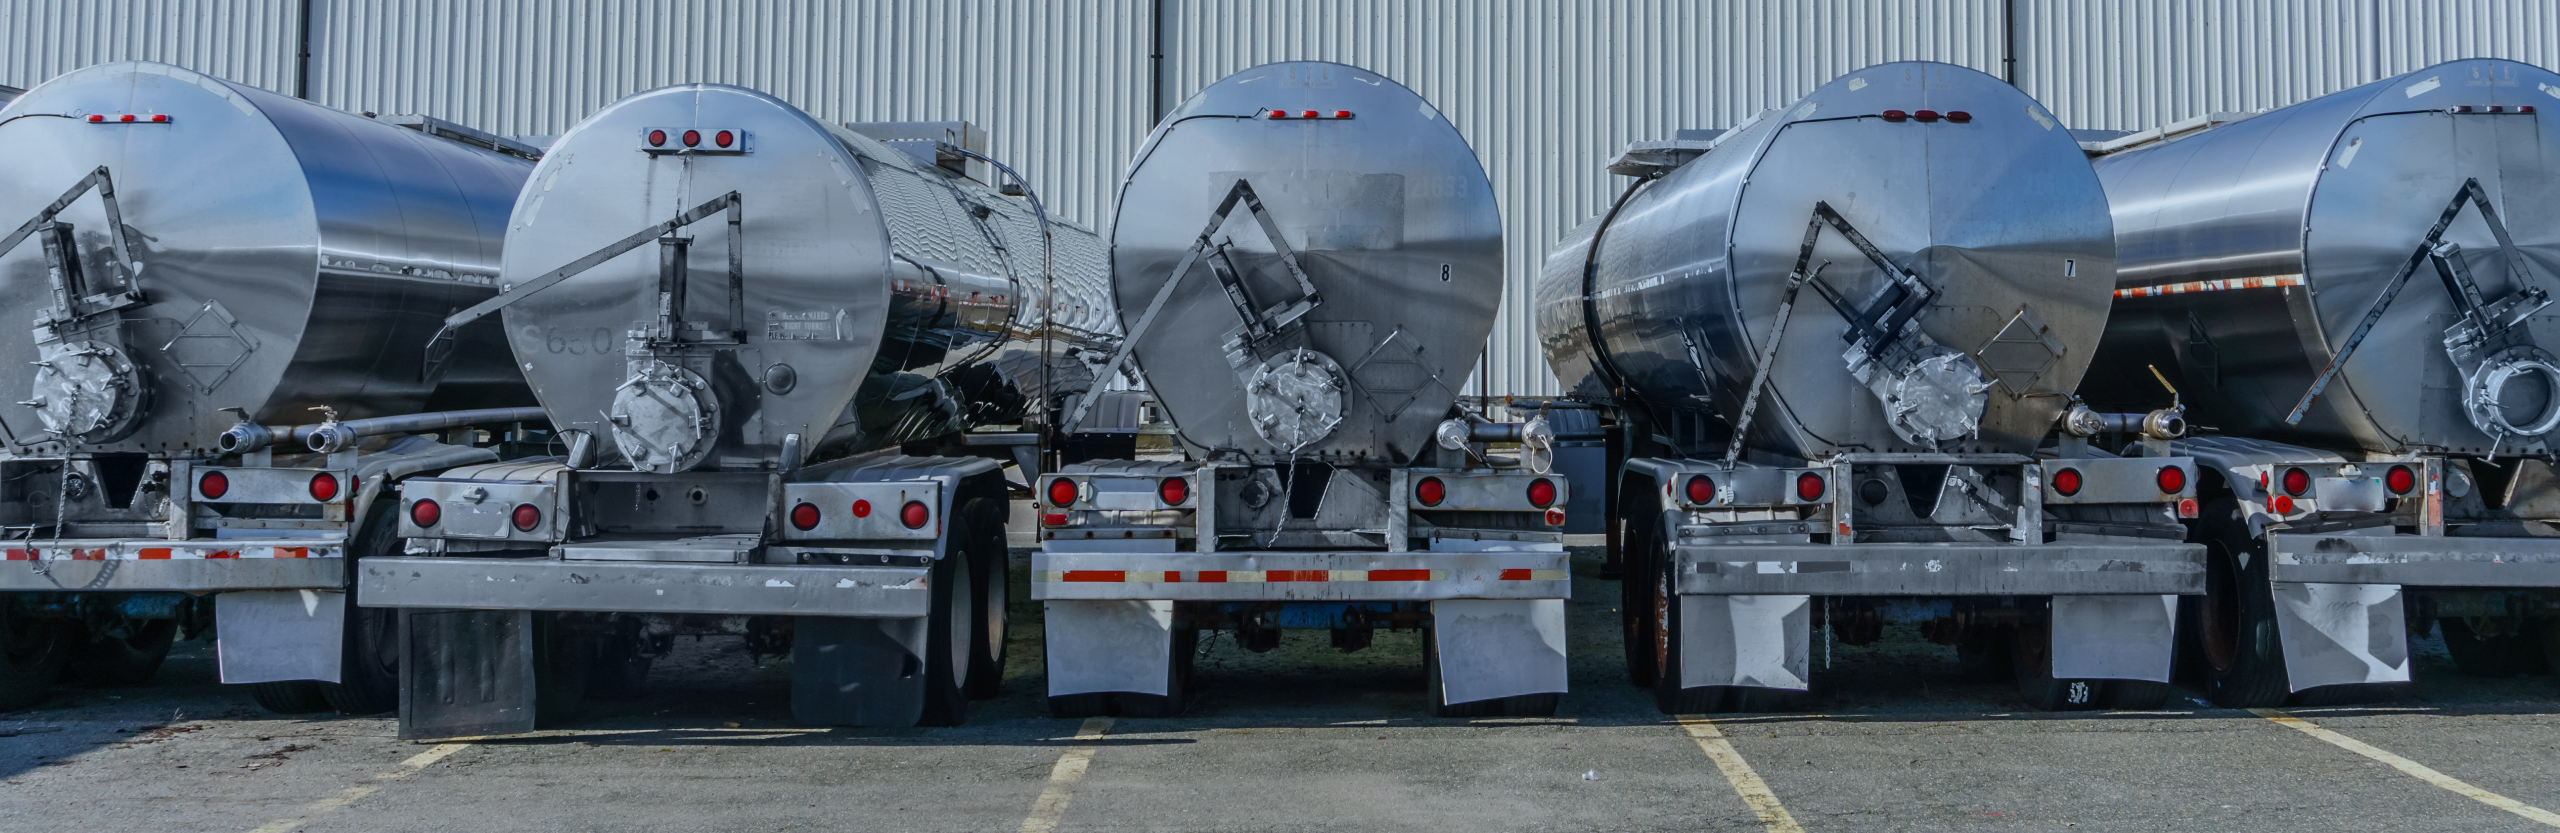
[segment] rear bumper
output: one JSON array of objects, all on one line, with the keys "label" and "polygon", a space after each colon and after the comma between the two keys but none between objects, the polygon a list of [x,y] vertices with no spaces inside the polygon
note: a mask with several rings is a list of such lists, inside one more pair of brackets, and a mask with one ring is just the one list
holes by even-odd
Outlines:
[{"label": "rear bumper", "polygon": [[344,541],[336,538],[303,539],[153,540],[79,540],[13,542],[0,553],[0,591],[193,592],[295,589],[343,589],[347,582]]},{"label": "rear bumper", "polygon": [[369,607],[902,618],[923,617],[929,612],[928,568],[647,562],[564,561],[547,558],[393,557],[365,559],[358,569],[359,598]]},{"label": "rear bumper", "polygon": [[1571,597],[1568,552],[1361,551],[1338,552],[1256,551],[1209,553],[1173,552],[1041,552],[1033,554],[1031,592],[1034,600],[1311,601],[1421,601],[1465,599],[1563,599]]},{"label": "rear bumper", "polygon": [[2199,545],[2165,542],[2131,544],[2070,542],[2038,545],[1956,544],[1763,544],[1685,545],[1673,548],[1677,593],[1687,595],[2003,596],[2022,595],[2196,595],[2204,592],[2204,549]]},{"label": "rear bumper", "polygon": [[2292,534],[2270,533],[2270,579],[2281,582],[2468,587],[2560,587],[2560,539],[2520,538],[2427,537],[2411,535],[2344,535]]}]

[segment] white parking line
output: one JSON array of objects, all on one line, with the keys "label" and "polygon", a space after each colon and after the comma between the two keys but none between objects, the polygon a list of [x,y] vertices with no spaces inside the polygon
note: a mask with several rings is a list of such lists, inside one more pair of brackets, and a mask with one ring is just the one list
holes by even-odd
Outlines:
[{"label": "white parking line", "polygon": [[[1020,833],[1051,833],[1056,829],[1073,794],[1075,786],[1083,777],[1097,748],[1089,746],[1069,748],[1055,764],[1046,787],[1037,799],[1031,813],[1019,828]],[[1113,723],[1110,717],[1095,717],[1086,720],[1075,736],[1078,741],[1098,741]]]},{"label": "white parking line", "polygon": [[451,742],[441,744],[401,762],[396,769],[374,775],[371,783],[349,787],[336,796],[313,803],[296,815],[268,823],[252,830],[251,833],[283,833],[301,826],[312,818],[348,805],[381,789],[391,781],[400,779],[467,747],[467,743]]},{"label": "white parking line", "polygon": [[2407,759],[2277,710],[2260,708],[2249,710],[2266,719],[2390,766],[2425,782],[2545,825],[2560,827],[2560,815],[2490,792]]},{"label": "white parking line", "polygon": [[1805,833],[1802,828],[1711,720],[1700,715],[1684,715],[1677,718],[1685,731],[1713,761],[1743,800],[1748,804],[1770,833]]}]

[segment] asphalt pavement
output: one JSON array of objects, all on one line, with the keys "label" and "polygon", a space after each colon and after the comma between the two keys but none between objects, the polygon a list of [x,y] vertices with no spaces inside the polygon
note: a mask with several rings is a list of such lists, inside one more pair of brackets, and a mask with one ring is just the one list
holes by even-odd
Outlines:
[{"label": "asphalt pavement", "polygon": [[150,686],[61,690],[36,709],[0,715],[0,831],[740,830],[1051,831],[1637,830],[1732,831],[2047,830],[2536,830],[2560,825],[2560,682],[2548,677],[2489,680],[2458,676],[2436,642],[2422,643],[2412,695],[2378,706],[2257,712],[2209,708],[2184,689],[2163,712],[2049,714],[2024,711],[2008,684],[1966,678],[1948,650],[1897,627],[1874,646],[1817,645],[1813,713],[1684,720],[1657,714],[1648,695],[1626,684],[1615,630],[1618,584],[1596,578],[1596,550],[1577,557],[1572,689],[1556,719],[1432,719],[1415,634],[1383,633],[1367,651],[1338,653],[1320,632],[1293,632],[1278,651],[1249,654],[1224,635],[1204,640],[1196,697],[1181,718],[1078,721],[1047,717],[1036,604],[1019,602],[1005,693],[973,705],[968,726],[925,730],[808,729],[789,722],[787,662],[751,658],[736,640],[685,641],[653,672],[647,697],[598,705],[582,724],[527,736],[444,744],[397,741],[391,717],[277,716],[259,712],[244,691],[217,685],[209,644],[183,642]]}]

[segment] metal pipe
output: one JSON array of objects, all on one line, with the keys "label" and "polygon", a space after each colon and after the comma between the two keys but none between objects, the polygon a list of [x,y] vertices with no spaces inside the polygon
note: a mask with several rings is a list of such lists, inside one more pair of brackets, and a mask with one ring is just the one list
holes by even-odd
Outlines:
[{"label": "metal pipe", "polygon": [[497,408],[394,416],[326,423],[293,429],[295,436],[300,437],[313,452],[327,453],[340,451],[352,446],[361,438],[383,434],[428,432],[485,423],[526,422],[547,422],[548,418],[543,408]]},{"label": "metal pipe", "polygon": [[301,0],[299,11],[299,36],[295,84],[295,98],[310,99],[309,88],[313,19],[313,3],[309,0]]},{"label": "metal pipe", "polygon": [[2085,438],[2105,433],[2123,433],[2138,434],[2151,439],[2178,439],[2187,433],[2187,424],[2180,409],[2165,409],[2142,413],[2098,412],[2076,404],[2062,419],[2062,430],[2071,436]]}]

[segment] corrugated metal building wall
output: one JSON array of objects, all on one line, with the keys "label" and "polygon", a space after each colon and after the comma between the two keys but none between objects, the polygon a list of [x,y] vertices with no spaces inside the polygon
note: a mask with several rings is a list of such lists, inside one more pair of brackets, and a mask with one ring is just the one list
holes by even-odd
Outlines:
[{"label": "corrugated metal building wall", "polygon": [[[1358,64],[1401,80],[1437,104],[1473,143],[1496,187],[1510,232],[1508,296],[1490,360],[1490,392],[1540,395],[1554,390],[1520,302],[1546,248],[1566,230],[1599,212],[1619,185],[1600,168],[1621,145],[1687,127],[1721,127],[1787,102],[1845,71],[1884,61],[1931,58],[2001,74],[2004,52],[2014,56],[2017,82],[2077,128],[2137,129],[2211,111],[2271,108],[2456,57],[2489,56],[2560,66],[2560,8],[2548,0],[1777,0],[1703,3],[1672,0],[628,0],[310,0],[313,50],[307,82],[312,99],[347,109],[431,114],[511,135],[554,134],[619,96],[665,84],[704,81],[760,87],[834,121],[966,119],[988,127],[992,153],[1028,173],[1055,213],[1088,226],[1103,225],[1121,169],[1151,123],[1158,82],[1164,108],[1230,72],[1272,60],[1319,59]],[[298,84],[299,0],[0,0],[0,83],[26,87],[79,65],[129,58],[163,60],[290,93]],[[1160,74],[1149,57],[1160,34],[1165,55]]]}]

